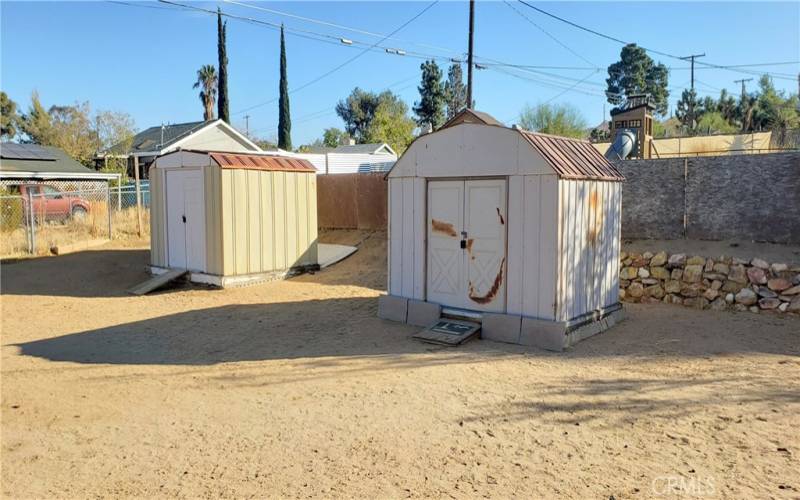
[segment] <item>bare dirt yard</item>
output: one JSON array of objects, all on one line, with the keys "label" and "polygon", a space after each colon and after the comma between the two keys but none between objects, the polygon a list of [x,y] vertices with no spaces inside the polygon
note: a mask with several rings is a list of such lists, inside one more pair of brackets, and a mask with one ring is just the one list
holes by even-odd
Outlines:
[{"label": "bare dirt yard", "polygon": [[377,319],[377,298],[385,284],[385,233],[325,232],[323,241],[360,244],[360,250],[346,261],[316,274],[239,289],[217,290],[184,285],[143,297],[127,296],[124,290],[146,278],[147,249],[140,246],[111,246],[65,256],[27,260],[2,266],[2,496],[6,498],[165,497],[410,497],[655,498],[661,497],[798,498],[800,490],[800,319],[775,315],[703,311],[668,305],[626,305],[630,318],[609,331],[560,354],[477,340],[458,348],[442,348],[412,341],[416,328]]}]

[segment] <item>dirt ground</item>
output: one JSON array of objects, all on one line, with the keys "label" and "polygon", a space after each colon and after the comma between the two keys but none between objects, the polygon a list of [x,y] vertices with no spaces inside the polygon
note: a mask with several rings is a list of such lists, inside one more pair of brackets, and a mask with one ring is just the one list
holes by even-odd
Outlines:
[{"label": "dirt ground", "polygon": [[361,243],[359,251],[344,262],[316,274],[239,289],[219,290],[184,286],[143,297],[127,296],[124,290],[146,278],[147,249],[127,246],[105,248],[66,256],[27,260],[2,266],[2,496],[8,498],[163,497],[414,497],[655,498],[659,497],[798,498],[800,488],[800,320],[776,315],[703,311],[667,305],[626,305],[630,318],[609,331],[560,354],[477,340],[454,350],[411,341],[415,328],[377,319],[377,298],[385,284],[385,233],[332,232],[322,235],[328,242]]}]

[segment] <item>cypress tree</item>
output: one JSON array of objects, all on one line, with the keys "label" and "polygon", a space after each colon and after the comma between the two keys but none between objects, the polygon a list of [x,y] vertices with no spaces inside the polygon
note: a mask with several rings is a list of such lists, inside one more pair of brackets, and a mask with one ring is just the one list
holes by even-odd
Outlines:
[{"label": "cypress tree", "polygon": [[227,66],[228,60],[226,52],[226,30],[227,22],[223,23],[220,9],[218,8],[218,63],[219,67],[218,84],[218,117],[227,123],[230,123],[229,110],[228,87],[228,79]]},{"label": "cypress tree", "polygon": [[424,62],[421,66],[422,74],[421,83],[418,89],[421,97],[420,101],[415,103],[413,110],[417,117],[417,124],[423,126],[426,124],[431,124],[434,130],[438,128],[444,123],[445,115],[445,103],[446,99],[445,88],[442,82],[442,72],[434,60]]},{"label": "cypress tree", "polygon": [[281,28],[280,45],[280,73],[279,96],[279,113],[278,136],[278,148],[285,150],[292,150],[291,135],[291,124],[289,104],[286,58],[284,30],[282,24]]}]

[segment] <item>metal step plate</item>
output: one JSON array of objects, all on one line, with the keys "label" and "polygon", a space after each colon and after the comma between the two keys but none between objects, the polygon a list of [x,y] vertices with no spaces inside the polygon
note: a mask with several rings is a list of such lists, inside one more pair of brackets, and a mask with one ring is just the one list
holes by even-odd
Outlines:
[{"label": "metal step plate", "polygon": [[481,325],[473,322],[447,319],[443,319],[429,328],[421,331],[411,337],[424,342],[442,345],[454,346],[459,345],[478,335]]}]

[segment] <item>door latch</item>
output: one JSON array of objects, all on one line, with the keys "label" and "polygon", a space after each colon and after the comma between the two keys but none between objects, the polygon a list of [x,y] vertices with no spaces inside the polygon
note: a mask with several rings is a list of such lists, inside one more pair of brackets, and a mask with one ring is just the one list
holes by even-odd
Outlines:
[{"label": "door latch", "polygon": [[182,215],[182,219],[183,223],[186,223],[186,216],[184,215]]},{"label": "door latch", "polygon": [[460,242],[460,248],[462,249],[466,249],[466,240],[468,233],[465,231],[461,231],[462,240]]},{"label": "door latch", "polygon": [[466,249],[466,240],[462,239],[460,242],[460,248],[462,249]]}]

